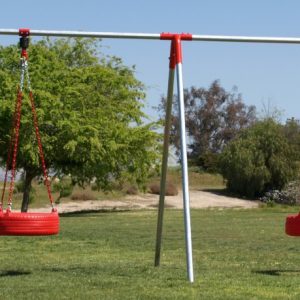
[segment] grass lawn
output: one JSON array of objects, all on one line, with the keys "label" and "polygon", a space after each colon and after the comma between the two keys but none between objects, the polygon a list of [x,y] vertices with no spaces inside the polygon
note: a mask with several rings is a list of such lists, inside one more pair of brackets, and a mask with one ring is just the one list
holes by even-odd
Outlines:
[{"label": "grass lawn", "polygon": [[182,211],[167,210],[165,214],[165,224],[162,263],[160,268],[153,268],[154,247],[156,224],[156,211],[147,211],[73,214],[61,216],[61,231],[58,236],[46,237],[1,237],[0,299],[222,299],[300,299],[300,239],[284,236],[284,226],[285,216],[297,209],[285,208],[265,208],[252,210],[192,210],[192,218],[195,276],[195,284],[189,284],[186,279],[185,252]]}]

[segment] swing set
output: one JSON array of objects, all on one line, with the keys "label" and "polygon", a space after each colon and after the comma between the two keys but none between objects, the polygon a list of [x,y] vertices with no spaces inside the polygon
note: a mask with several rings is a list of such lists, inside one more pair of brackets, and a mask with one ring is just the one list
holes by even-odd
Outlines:
[{"label": "swing set", "polygon": [[[168,88],[167,96],[163,152],[160,191],[156,237],[155,266],[159,266],[160,260],[166,181],[169,146],[169,138],[175,73],[176,73],[180,127],[182,181],[183,193],[184,217],[186,249],[187,271],[189,281],[194,282],[191,232],[190,211],[188,183],[188,176],[185,121],[182,66],[182,54],[181,41],[188,41],[225,42],[300,44],[300,38],[288,37],[260,37],[238,36],[196,35],[182,33],[182,34],[165,33],[157,34],[132,33],[96,32],[35,30],[23,29],[0,29],[0,35],[19,35],[21,50],[21,77],[17,95],[12,123],[11,141],[8,152],[4,184],[0,207],[0,235],[48,235],[57,234],[59,230],[59,217],[57,211],[54,207],[48,177],[38,125],[38,120],[35,107],[33,94],[31,88],[28,70],[28,57],[27,48],[29,44],[29,36],[77,37],[100,38],[129,39],[162,40],[171,40]],[[44,178],[52,210],[48,213],[31,213],[15,212],[11,211],[16,168],[22,101],[25,78],[29,95],[33,121]],[[292,236],[300,236],[300,212],[299,214],[287,216],[285,226],[286,234]],[[3,199],[9,170],[11,170],[11,179],[9,189],[7,210],[3,212]]]}]

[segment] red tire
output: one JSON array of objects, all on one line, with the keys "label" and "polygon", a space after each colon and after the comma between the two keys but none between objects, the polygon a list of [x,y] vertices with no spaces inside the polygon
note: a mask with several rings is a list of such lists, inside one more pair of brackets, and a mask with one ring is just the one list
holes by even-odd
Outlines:
[{"label": "red tire", "polygon": [[300,214],[296,215],[291,215],[286,218],[285,228],[285,232],[287,235],[294,236],[300,236]]},{"label": "red tire", "polygon": [[57,211],[53,211],[49,213],[33,213],[13,212],[8,210],[5,212],[0,212],[0,235],[14,235],[23,236],[51,235],[57,234],[59,231],[59,217]]}]

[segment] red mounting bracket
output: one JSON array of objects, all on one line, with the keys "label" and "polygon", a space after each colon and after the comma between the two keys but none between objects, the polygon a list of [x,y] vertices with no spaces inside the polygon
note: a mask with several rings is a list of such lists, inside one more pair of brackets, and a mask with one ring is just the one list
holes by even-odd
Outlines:
[{"label": "red mounting bracket", "polygon": [[169,33],[161,33],[160,38],[162,40],[171,40],[170,60],[170,67],[171,69],[175,69],[175,68],[178,63],[182,63],[182,59],[181,40],[190,41],[192,40],[192,34],[186,33],[179,34]]},{"label": "red mounting bracket", "polygon": [[29,41],[30,29],[26,28],[21,28],[20,30],[19,28],[20,44],[21,49],[22,47],[21,57],[26,58],[24,59],[28,60],[28,56],[27,49],[29,45]]}]

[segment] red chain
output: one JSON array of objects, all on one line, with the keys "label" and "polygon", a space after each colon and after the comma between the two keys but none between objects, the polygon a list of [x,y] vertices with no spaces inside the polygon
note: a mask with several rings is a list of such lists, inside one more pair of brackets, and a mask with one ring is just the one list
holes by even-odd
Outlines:
[{"label": "red chain", "polygon": [[29,92],[29,93],[32,111],[33,120],[35,129],[36,137],[38,144],[38,146],[40,158],[42,165],[43,173],[46,187],[47,187],[48,196],[51,203],[52,204],[53,204],[53,200],[51,192],[50,183],[48,178],[48,174],[45,162],[42,144],[39,131],[38,122],[35,106],[34,101],[34,99],[32,91]]},{"label": "red chain", "polygon": [[11,162],[13,147],[15,140],[15,131],[17,124],[17,114],[18,104],[20,100],[21,97],[22,99],[22,93],[20,89],[19,87],[15,103],[15,107],[13,116],[12,121],[11,133],[10,136],[11,136],[9,146],[7,159],[6,163],[6,167],[4,181],[2,193],[0,206],[2,210],[4,199],[8,175],[8,172],[11,165]]},{"label": "red chain", "polygon": [[8,202],[8,206],[11,207],[12,201],[12,197],[14,188],[14,184],[16,168],[16,160],[18,147],[19,137],[19,133],[21,118],[22,95],[22,93],[19,89],[18,93],[17,102],[17,107],[16,114],[15,119],[16,117],[15,127],[13,137],[14,143],[12,160],[12,164],[11,179],[9,193]]},{"label": "red chain", "polygon": [[[8,202],[8,209],[11,209],[14,186],[16,171],[16,163],[18,147],[21,119],[21,111],[23,95],[22,92],[22,88],[18,88],[18,92],[15,106],[15,110],[12,121],[11,139],[8,151],[8,155],[6,165],[6,169],[2,194],[0,206],[0,210],[2,209],[9,168],[11,167],[11,178],[9,191]],[[32,114],[36,137],[38,145],[39,153],[43,171],[45,186],[46,184],[49,200],[53,208],[53,200],[51,192],[50,183],[48,178],[48,174],[45,162],[42,144],[39,131],[38,125],[38,121],[35,107],[33,94],[30,87],[29,76],[27,72],[28,85],[29,89],[29,95],[31,106]],[[22,53],[21,57],[24,59],[25,71],[28,72],[28,70],[25,64],[28,58],[26,50],[22,49]],[[21,78],[21,83],[23,82],[25,73],[22,73]]]}]

